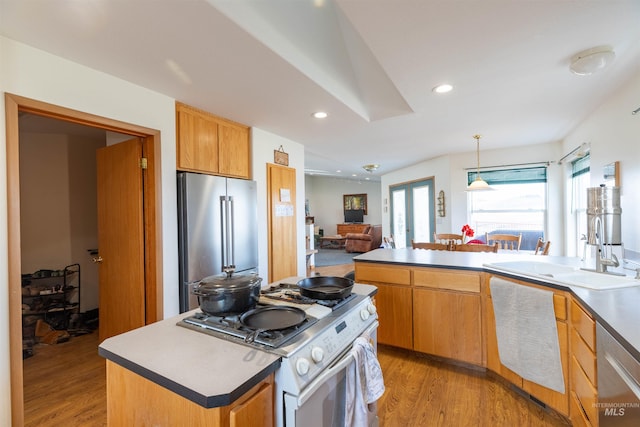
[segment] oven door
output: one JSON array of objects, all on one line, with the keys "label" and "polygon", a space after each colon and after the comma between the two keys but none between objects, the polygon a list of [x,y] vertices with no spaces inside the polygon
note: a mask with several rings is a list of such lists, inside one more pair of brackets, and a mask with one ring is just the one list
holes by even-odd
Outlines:
[{"label": "oven door", "polygon": [[[324,427],[329,426],[340,427],[344,425],[346,398],[346,377],[347,369],[354,359],[350,352],[351,348],[348,348],[334,363],[325,370],[297,396],[285,392],[284,399],[285,426],[289,427],[314,426]],[[376,321],[362,334],[371,337],[374,348],[377,348],[377,333],[378,322]],[[370,405],[369,419],[369,426],[378,426],[375,405]]]}]

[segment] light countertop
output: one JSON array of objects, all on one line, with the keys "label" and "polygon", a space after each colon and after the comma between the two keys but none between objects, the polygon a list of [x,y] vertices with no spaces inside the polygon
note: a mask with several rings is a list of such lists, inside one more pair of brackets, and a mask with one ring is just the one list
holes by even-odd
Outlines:
[{"label": "light countertop", "polygon": [[[210,408],[229,405],[279,368],[282,356],[265,351],[219,338],[176,325],[178,321],[200,310],[196,309],[107,339],[99,345],[99,354],[109,360],[206,408]],[[372,295],[377,291],[374,286],[356,284],[353,289],[354,293]]]}]

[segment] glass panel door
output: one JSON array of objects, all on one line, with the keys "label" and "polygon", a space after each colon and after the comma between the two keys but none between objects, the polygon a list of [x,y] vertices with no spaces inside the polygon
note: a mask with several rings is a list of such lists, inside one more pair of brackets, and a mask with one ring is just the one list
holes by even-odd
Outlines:
[{"label": "glass panel door", "polygon": [[413,240],[417,242],[431,242],[434,228],[432,226],[433,213],[434,205],[433,200],[434,200],[432,184],[432,180],[429,182],[423,182],[412,185],[412,220]]},{"label": "glass panel door", "polygon": [[397,248],[411,247],[411,240],[423,242],[431,242],[435,226],[435,213],[434,180],[431,178],[424,180],[390,187],[391,211],[391,228]]}]

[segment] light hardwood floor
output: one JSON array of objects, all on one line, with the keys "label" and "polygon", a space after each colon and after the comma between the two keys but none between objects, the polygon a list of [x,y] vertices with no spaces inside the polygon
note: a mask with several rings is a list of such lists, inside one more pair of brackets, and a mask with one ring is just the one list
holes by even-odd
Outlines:
[{"label": "light hardwood floor", "polygon": [[[553,412],[547,412],[511,389],[505,382],[485,372],[449,364],[439,360],[412,352],[381,345],[378,350],[387,390],[378,403],[380,425],[385,427],[434,426],[512,427],[517,426],[544,427],[563,427],[571,424]],[[24,361],[25,383],[25,425],[45,427],[54,426],[106,426],[106,394],[105,361],[97,353],[98,337],[95,333],[71,338],[70,342],[53,345],[37,345],[34,356]],[[316,272],[326,275],[342,276],[353,269],[353,264],[348,265],[316,268]]]},{"label": "light hardwood floor", "polygon": [[98,331],[89,334],[73,337],[67,342],[53,345],[37,344],[34,349],[34,356],[24,360],[24,373],[25,427],[40,426],[46,427],[51,426],[106,426],[106,377],[105,360],[98,355]]}]

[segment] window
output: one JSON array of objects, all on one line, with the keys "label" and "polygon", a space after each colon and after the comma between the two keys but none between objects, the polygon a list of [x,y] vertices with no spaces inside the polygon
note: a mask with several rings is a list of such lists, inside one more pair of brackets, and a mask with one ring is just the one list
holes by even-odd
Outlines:
[{"label": "window", "polygon": [[[468,193],[469,219],[469,224],[474,230],[477,238],[484,240],[485,233],[499,232],[509,234],[522,234],[521,250],[534,250],[538,238],[544,236],[546,216],[546,185],[547,179],[546,166],[481,171],[481,176],[496,191],[477,191]],[[474,182],[477,172],[468,172],[468,183]]]},{"label": "window", "polygon": [[575,241],[575,253],[584,256],[583,249],[587,234],[587,190],[590,186],[590,157],[588,153],[586,156],[577,159],[571,162],[571,174],[570,178],[571,200],[570,212],[573,225],[573,241]]}]

